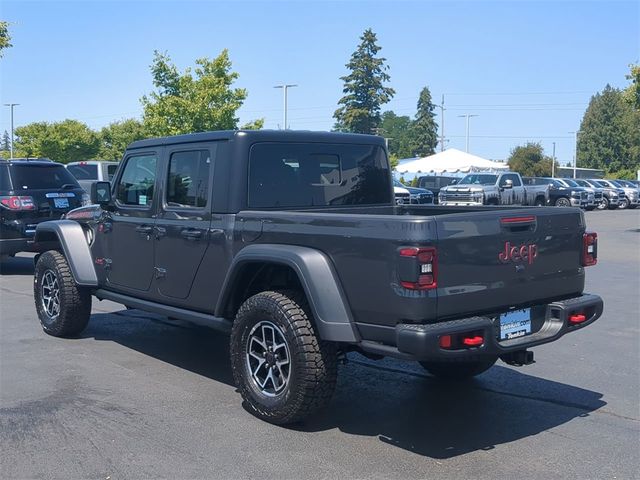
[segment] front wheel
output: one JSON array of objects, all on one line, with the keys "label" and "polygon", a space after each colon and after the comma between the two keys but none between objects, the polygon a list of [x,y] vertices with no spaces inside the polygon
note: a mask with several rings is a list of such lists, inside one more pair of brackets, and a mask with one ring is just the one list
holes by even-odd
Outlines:
[{"label": "front wheel", "polygon": [[464,380],[478,375],[486,371],[494,365],[498,357],[493,357],[484,360],[452,362],[425,361],[419,362],[422,366],[432,375],[444,380]]},{"label": "front wheel", "polygon": [[609,200],[605,197],[603,197],[601,202],[598,204],[597,208],[600,210],[604,210],[609,209]]},{"label": "front wheel", "polygon": [[34,296],[36,309],[42,328],[47,334],[58,337],[71,337],[79,335],[87,326],[91,311],[91,294],[89,289],[77,286],[73,277],[67,260],[59,251],[50,250],[41,255],[36,264],[34,275]]},{"label": "front wheel", "polygon": [[559,197],[555,202],[555,206],[560,207],[570,207],[571,205],[571,203],[569,199],[565,197]]},{"label": "front wheel", "polygon": [[318,336],[311,321],[311,315],[304,297],[294,292],[265,291],[251,297],[240,307],[233,325],[230,342],[231,364],[235,382],[250,411],[259,418],[275,424],[287,424],[301,421],[329,403],[335,388],[337,373],[337,352],[335,344],[322,341]]},{"label": "front wheel", "polygon": [[625,196],[622,200],[621,198],[618,208],[621,209],[627,209],[629,206],[629,201]]}]

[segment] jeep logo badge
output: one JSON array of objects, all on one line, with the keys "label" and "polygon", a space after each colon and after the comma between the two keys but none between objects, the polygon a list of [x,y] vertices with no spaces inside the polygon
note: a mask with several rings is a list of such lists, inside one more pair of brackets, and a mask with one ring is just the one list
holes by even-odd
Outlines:
[{"label": "jeep logo badge", "polygon": [[512,246],[509,241],[505,242],[504,251],[499,252],[498,257],[501,263],[516,262],[514,263],[526,262],[530,265],[532,265],[538,253],[538,249],[536,244],[525,244],[517,246]]}]

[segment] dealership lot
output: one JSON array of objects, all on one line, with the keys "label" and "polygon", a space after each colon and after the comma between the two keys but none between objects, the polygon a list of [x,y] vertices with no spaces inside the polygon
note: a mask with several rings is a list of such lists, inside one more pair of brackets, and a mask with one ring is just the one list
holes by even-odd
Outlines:
[{"label": "dealership lot", "polygon": [[593,326],[535,350],[537,364],[519,369],[500,364],[468,384],[444,384],[426,375],[418,365],[389,360],[375,362],[353,353],[340,371],[337,392],[327,412],[296,428],[275,427],[255,419],[243,409],[230,372],[226,336],[201,328],[172,324],[160,317],[94,299],[92,321],[80,339],[66,340],[45,336],[38,323],[32,299],[32,260],[28,254],[2,262],[0,280],[0,473],[3,478],[248,478],[443,478],[447,477],[502,478],[637,478],[640,474],[640,375],[640,210],[587,212],[588,228],[599,233],[599,264],[587,270],[587,290],[603,296],[606,313]]}]

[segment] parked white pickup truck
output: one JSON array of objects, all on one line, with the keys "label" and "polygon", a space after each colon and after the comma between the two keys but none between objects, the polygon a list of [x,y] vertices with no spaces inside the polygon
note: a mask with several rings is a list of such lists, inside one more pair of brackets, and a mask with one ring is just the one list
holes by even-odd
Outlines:
[{"label": "parked white pickup truck", "polygon": [[549,192],[549,185],[524,185],[519,173],[511,172],[505,173],[471,173],[462,178],[458,183],[444,187],[439,191],[439,204],[452,206],[463,205],[528,205],[543,206],[548,204]]},{"label": "parked white pickup truck", "polygon": [[66,165],[67,170],[75,177],[82,188],[88,193],[90,193],[91,185],[97,181],[110,181],[113,177],[117,169],[119,162],[93,160],[89,161],[72,162]]}]

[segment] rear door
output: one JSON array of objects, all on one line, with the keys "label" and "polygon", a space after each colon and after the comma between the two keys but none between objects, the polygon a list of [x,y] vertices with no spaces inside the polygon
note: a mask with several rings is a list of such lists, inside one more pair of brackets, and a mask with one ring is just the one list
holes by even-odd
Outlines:
[{"label": "rear door", "polygon": [[538,208],[522,210],[484,211],[436,217],[438,240],[438,317],[445,317],[505,310],[511,306],[543,302],[547,299],[555,299],[579,294],[584,286],[584,271],[581,265],[582,235],[585,230],[581,211],[574,209],[551,209]]},{"label": "rear door", "polygon": [[185,299],[189,294],[196,274],[208,247],[211,214],[210,193],[216,148],[215,144],[190,144],[186,146],[167,148],[166,153],[167,160],[163,182],[163,200],[156,224],[155,264],[158,294],[166,300]]}]

